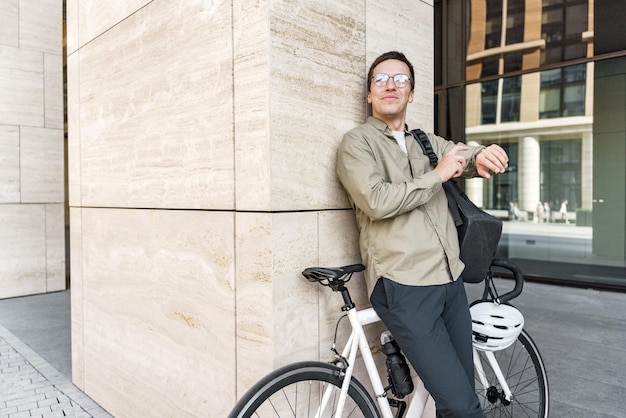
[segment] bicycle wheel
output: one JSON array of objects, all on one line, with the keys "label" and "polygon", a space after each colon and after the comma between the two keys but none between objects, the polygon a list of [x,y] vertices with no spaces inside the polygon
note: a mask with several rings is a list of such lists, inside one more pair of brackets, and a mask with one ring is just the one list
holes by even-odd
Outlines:
[{"label": "bicycle wheel", "polygon": [[[513,395],[513,399],[509,402],[505,399],[502,389],[493,371],[486,360],[482,361],[483,367],[489,387],[483,388],[477,376],[476,381],[476,392],[487,417],[532,417],[547,418],[549,411],[549,394],[548,383],[545,368],[539,352],[535,344],[528,334],[524,329],[514,344],[503,350],[494,352],[498,364]],[[484,359],[484,354],[480,351],[481,359]]]},{"label": "bicycle wheel", "polygon": [[344,410],[341,417],[337,416],[335,412],[343,379],[341,369],[329,363],[309,361],[291,364],[276,370],[266,376],[253,386],[239,401],[229,415],[229,418],[268,417],[314,417],[320,407],[322,396],[330,389],[330,396],[327,405],[320,417],[334,417],[339,418],[352,417],[380,418],[377,408],[371,397],[360,382],[353,377],[350,384]]}]

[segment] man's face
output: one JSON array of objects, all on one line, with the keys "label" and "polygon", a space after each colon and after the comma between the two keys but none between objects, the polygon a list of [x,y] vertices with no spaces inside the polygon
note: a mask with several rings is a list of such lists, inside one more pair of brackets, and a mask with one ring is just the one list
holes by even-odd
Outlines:
[{"label": "man's face", "polygon": [[404,74],[410,77],[410,71],[407,65],[402,61],[391,59],[382,62],[375,67],[373,71],[373,75],[381,73],[389,75],[389,79],[384,86],[378,86],[371,80],[367,80],[370,84],[370,89],[367,96],[369,102],[372,106],[373,116],[384,121],[389,121],[405,116],[408,103],[412,102],[414,93],[411,88],[411,84],[410,80],[404,87],[398,87],[393,80],[393,77],[398,74]]}]

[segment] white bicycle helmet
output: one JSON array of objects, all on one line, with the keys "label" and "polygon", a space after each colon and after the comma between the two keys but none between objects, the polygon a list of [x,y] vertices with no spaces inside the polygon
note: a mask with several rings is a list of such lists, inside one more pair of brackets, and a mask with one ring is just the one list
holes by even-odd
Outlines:
[{"label": "white bicycle helmet", "polygon": [[495,351],[504,349],[513,344],[523,329],[524,321],[522,313],[517,309],[511,305],[499,304],[489,301],[481,301],[471,306],[470,311],[472,319],[472,334],[473,344],[477,349],[485,351]]}]

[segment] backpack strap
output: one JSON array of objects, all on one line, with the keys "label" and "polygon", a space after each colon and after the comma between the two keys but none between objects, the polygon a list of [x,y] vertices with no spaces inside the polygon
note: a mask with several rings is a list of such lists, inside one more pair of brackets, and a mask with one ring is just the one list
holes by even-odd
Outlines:
[{"label": "backpack strap", "polygon": [[[411,132],[416,141],[421,147],[424,153],[430,160],[432,166],[436,167],[438,163],[438,158],[426,133],[418,128],[410,131]],[[448,205],[453,217],[455,226],[460,227],[463,223],[454,195],[450,188],[456,186],[450,183],[450,180],[442,184],[448,199]]]},{"label": "backpack strap", "polygon": [[430,159],[432,167],[436,167],[438,163],[438,158],[433,150],[432,145],[428,137],[425,132],[419,129],[415,129],[411,131],[413,136],[418,143],[421,147],[424,154]]}]

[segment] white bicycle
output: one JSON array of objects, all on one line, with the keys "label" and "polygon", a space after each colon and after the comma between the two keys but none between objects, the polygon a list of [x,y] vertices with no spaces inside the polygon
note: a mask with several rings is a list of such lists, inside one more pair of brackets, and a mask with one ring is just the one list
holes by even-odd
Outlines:
[{"label": "white bicycle", "polygon": [[[383,351],[387,356],[388,386],[383,385],[362,326],[381,321],[372,308],[357,310],[345,285],[354,273],[364,270],[364,265],[357,264],[336,268],[307,267],[302,273],[308,280],[328,287],[342,295],[344,303],[342,310],[348,318],[353,330],[341,354],[332,346],[335,357],[332,362],[307,361],[290,364],[271,372],[248,390],[229,414],[229,418],[268,417],[312,417],[421,418],[429,395],[421,380],[412,383],[404,357],[387,354],[394,343],[388,332],[382,335]],[[546,371],[538,349],[523,327],[523,318],[505,318],[497,313],[500,308],[521,314],[507,303],[520,294],[523,286],[523,277],[517,266],[505,260],[495,259],[486,280],[482,299],[472,303],[473,336],[476,392],[487,417],[529,417],[548,418],[549,394]],[[512,273],[516,283],[513,290],[499,297],[493,279],[503,270]],[[359,350],[374,392],[373,397],[353,375]],[[505,323],[491,323],[493,332],[486,330],[485,314]],[[409,406],[402,399],[414,390],[415,392]],[[503,328],[520,327],[512,334]]]}]

